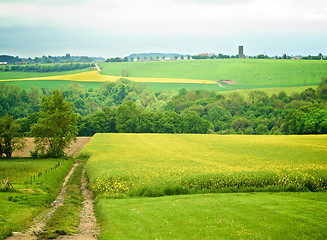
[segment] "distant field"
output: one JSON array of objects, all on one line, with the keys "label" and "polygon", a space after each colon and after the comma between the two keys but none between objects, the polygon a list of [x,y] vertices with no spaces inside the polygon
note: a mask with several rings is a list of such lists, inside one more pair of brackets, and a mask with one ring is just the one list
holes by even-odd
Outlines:
[{"label": "distant field", "polygon": [[[0,83],[3,83],[7,85],[13,85],[18,86],[24,90],[29,91],[32,86],[34,87],[38,87],[39,89],[43,88],[47,88],[48,90],[59,89],[67,89],[68,85],[69,85],[76,82],[76,81],[56,80],[32,80],[26,81],[28,80],[23,80],[19,81],[15,80],[16,81],[11,81],[1,82],[0,80]],[[89,89],[91,88],[95,89],[99,87],[104,83],[100,82],[77,82],[78,84],[82,85],[85,89]]]},{"label": "distant field", "polygon": [[283,87],[289,87],[311,85],[317,85],[322,79],[322,77],[327,77],[327,61],[290,60],[258,59],[217,59],[215,60],[202,60],[154,62],[103,63],[98,64],[102,70],[101,74],[108,75],[120,76],[123,69],[128,69],[131,77],[171,78],[211,80],[211,81],[222,80],[234,80],[237,84],[224,86],[230,89],[239,89]]},{"label": "distant field", "polygon": [[19,71],[1,72],[0,70],[0,80],[15,79],[16,79],[35,78],[53,76],[56,76],[67,75],[85,72],[90,71],[89,69],[82,69],[78,70],[69,71],[53,72],[47,72],[43,73],[39,72],[17,72]]},{"label": "distant field", "polygon": [[[67,154],[69,156],[76,157],[80,151],[84,146],[84,145],[90,141],[91,137],[77,137],[77,138],[76,142],[72,142],[72,144],[68,147],[70,148],[65,149],[65,154]],[[30,151],[31,151],[35,148],[34,139],[35,138],[25,138],[25,142],[26,146],[20,151],[15,150],[12,155],[14,157],[30,157]]]},{"label": "distant field", "polygon": [[123,195],[138,196],[156,196],[203,192],[256,191],[298,191],[307,190],[316,191],[327,190],[327,135],[293,136],[263,136],[215,135],[167,134],[96,134],[83,150],[91,155],[86,167],[89,176],[91,189],[96,193],[104,193],[109,196]]},{"label": "distant field", "polygon": [[[102,70],[100,75],[95,71],[79,70],[67,72],[47,73],[13,72],[0,72],[0,81],[4,81],[5,84],[13,84],[28,90],[30,86],[45,87],[49,89],[66,87],[72,82],[77,82],[87,88],[97,88],[104,82],[108,81],[113,82],[122,77],[121,71],[127,70],[129,73],[128,79],[140,84],[145,84],[150,89],[157,91],[166,89],[168,90],[177,91],[182,88],[190,89],[200,89],[220,91],[227,91],[255,89],[266,89],[271,92],[277,93],[281,90],[292,93],[293,89],[297,92],[299,92],[297,87],[317,86],[321,80],[327,78],[327,61],[294,60],[254,59],[217,59],[215,60],[195,60],[156,62],[99,63]],[[228,84],[221,82],[219,86],[216,81],[222,80],[232,80],[234,84]]]},{"label": "distant field", "polygon": [[[86,72],[66,75],[54,76],[36,77],[20,79],[15,79],[18,80],[24,80],[28,81],[33,80],[38,80],[42,81],[47,80],[63,80],[81,82],[113,82],[118,80],[122,77],[120,76],[111,76],[99,74],[98,75],[97,71],[90,71]],[[169,78],[156,78],[132,77],[128,77],[128,79],[138,83],[149,83],[153,82],[164,83],[189,83],[208,84],[212,84],[217,85],[217,83],[212,81],[204,80],[183,79]],[[1,81],[5,81],[7,80],[3,80]]]}]

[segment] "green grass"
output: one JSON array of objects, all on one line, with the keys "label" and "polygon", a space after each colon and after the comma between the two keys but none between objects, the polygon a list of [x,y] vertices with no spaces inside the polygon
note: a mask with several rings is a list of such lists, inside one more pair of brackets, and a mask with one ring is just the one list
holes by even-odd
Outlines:
[{"label": "green grass", "polygon": [[45,73],[39,72],[27,72],[15,71],[1,72],[0,70],[0,80],[10,79],[14,79],[31,78],[39,77],[56,76],[73,74],[85,72],[90,71],[90,69],[88,68],[86,69],[81,69],[69,71],[51,72],[43,72]]},{"label": "green grass", "polygon": [[58,161],[58,159],[45,159],[47,160],[42,159],[20,158],[12,158],[10,159],[0,159],[0,179],[5,179],[9,178],[12,184],[23,184],[30,181],[30,177],[35,175],[40,172],[42,172],[53,167]]},{"label": "green grass", "polygon": [[[291,87],[285,87],[267,88],[248,89],[237,90],[236,92],[243,96],[247,97],[250,92],[255,90],[264,91],[269,96],[271,96],[273,94],[277,94],[283,91],[289,96],[294,93],[300,93],[304,91],[308,88],[312,88],[315,89],[318,87],[315,85],[311,85],[313,86],[309,86]],[[224,94],[228,94],[236,91],[234,90],[227,90],[221,93]]]},{"label": "green grass", "polygon": [[9,85],[13,85],[18,86],[24,90],[29,91],[32,86],[37,87],[40,89],[45,88],[49,90],[56,89],[67,89],[69,85],[73,83],[77,83],[81,85],[86,89],[90,89],[91,88],[96,89],[102,85],[104,83],[98,82],[79,82],[63,80],[25,80],[21,81],[12,81],[0,82]]},{"label": "green grass", "polygon": [[15,231],[21,231],[27,228],[36,214],[48,207],[58,194],[65,176],[66,176],[73,164],[73,159],[63,161],[62,165],[52,171],[43,174],[31,184],[30,181],[30,175],[34,173],[41,172],[54,166],[54,163],[58,162],[58,159],[37,159],[27,158],[21,159],[17,158],[9,159],[4,159],[0,160],[1,172],[2,176],[10,176],[13,181],[14,191],[0,191],[0,239],[4,239]]},{"label": "green grass", "polygon": [[91,155],[86,167],[90,182],[90,187],[95,194],[103,194],[110,197],[139,196],[156,196],[216,192],[283,191],[325,191],[327,187],[327,135],[291,136],[282,136],[210,135],[174,134],[96,134],[83,150]]},{"label": "green grass", "polygon": [[152,198],[112,199],[100,198],[97,203],[96,208],[97,217],[102,230],[98,239],[102,240],[111,239],[224,239],[279,239],[327,239],[327,193],[248,193],[238,194],[229,194],[186,195]]},{"label": "green grass", "polygon": [[198,89],[207,90],[223,91],[227,91],[227,89],[222,88],[215,84],[202,84],[182,83],[136,83],[139,85],[146,85],[148,90],[149,89],[150,89],[157,92],[163,90],[178,91],[183,88],[187,89],[188,90],[194,90]]},{"label": "green grass", "polygon": [[256,59],[218,59],[214,60],[173,61],[159,62],[140,62],[118,63],[99,63],[102,69],[101,74],[108,75],[120,76],[122,68],[130,70],[130,77],[174,78],[196,79],[207,80],[233,80],[238,84],[226,86],[230,89],[244,89],[282,87],[289,87],[311,85],[317,85],[322,79],[327,77],[327,61],[292,60]]}]

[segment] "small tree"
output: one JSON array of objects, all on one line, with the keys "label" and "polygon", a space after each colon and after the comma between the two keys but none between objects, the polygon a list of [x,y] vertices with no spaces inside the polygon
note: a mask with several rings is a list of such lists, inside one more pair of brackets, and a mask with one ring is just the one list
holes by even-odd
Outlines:
[{"label": "small tree", "polygon": [[1,158],[4,153],[6,157],[11,157],[14,150],[20,150],[25,146],[25,142],[19,132],[20,128],[19,124],[15,123],[12,116],[7,115],[1,118],[0,119],[0,156]]},{"label": "small tree", "polygon": [[37,120],[39,121],[31,127],[31,135],[35,137],[35,141],[36,146],[33,152],[30,152],[34,155],[48,156],[55,157],[60,157],[64,156],[64,149],[68,147],[71,144],[72,140],[76,141],[76,136],[78,132],[77,125],[77,114],[73,112],[73,104],[68,102],[64,98],[64,93],[58,90],[54,90],[48,97],[43,97],[41,104],[41,109],[40,113],[41,117]]}]

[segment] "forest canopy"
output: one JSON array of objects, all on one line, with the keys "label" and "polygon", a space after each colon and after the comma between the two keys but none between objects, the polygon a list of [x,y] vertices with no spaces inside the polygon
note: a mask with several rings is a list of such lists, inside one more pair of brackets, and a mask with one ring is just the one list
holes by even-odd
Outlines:
[{"label": "forest canopy", "polygon": [[[145,85],[137,85],[133,82],[123,78],[113,83],[105,83],[96,89],[86,89],[77,83],[71,83],[65,91],[61,91],[65,99],[73,105],[73,112],[77,113],[78,129],[78,136],[91,136],[98,132],[169,133],[202,133],[237,134],[327,134],[327,84],[325,80],[321,82],[317,88],[308,88],[300,93],[293,93],[289,95],[283,91],[276,94],[269,95],[263,90],[254,90],[245,96],[235,92],[227,94],[222,94],[215,91],[182,89],[176,92],[165,90],[155,92],[147,89]],[[11,115],[21,127],[21,132],[29,137],[30,127],[37,122],[40,116],[40,100],[45,96],[49,96],[51,89],[31,87],[28,92],[16,86],[0,83],[0,116]]]}]

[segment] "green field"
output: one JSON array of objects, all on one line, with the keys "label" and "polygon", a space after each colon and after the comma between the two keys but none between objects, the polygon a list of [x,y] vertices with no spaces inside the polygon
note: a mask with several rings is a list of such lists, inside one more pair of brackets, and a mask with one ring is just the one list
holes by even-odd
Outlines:
[{"label": "green field", "polygon": [[[318,85],[323,79],[327,78],[327,61],[302,60],[246,59],[216,59],[214,60],[198,60],[141,62],[105,63],[98,63],[102,70],[100,74],[112,76],[121,76],[122,70],[126,69],[130,72],[129,77],[149,78],[154,79],[158,78],[158,82],[136,83],[139,84],[144,84],[150,89],[157,91],[165,89],[176,91],[182,88],[190,89],[200,89],[222,91],[226,91],[263,88],[268,89],[279,89],[287,91],[287,88],[314,86]],[[29,72],[0,72],[0,80],[7,79],[16,79],[66,75],[89,71],[89,69],[71,71],[43,73]],[[21,87],[26,90],[29,90],[30,86],[36,86],[40,88],[46,88],[50,89],[64,87],[71,83],[70,81],[55,81],[51,80],[35,80],[11,82],[5,82],[5,84],[13,84]],[[165,78],[172,79],[176,79],[176,81],[188,80],[207,80],[211,81],[224,80],[232,80],[237,84],[226,84],[222,83],[223,88],[216,84],[212,85],[208,84],[193,83],[169,83],[160,81]],[[87,88],[97,88],[102,83],[94,82],[77,82]]]},{"label": "green field", "polygon": [[[295,136],[259,136],[168,134],[96,134],[84,148],[81,154],[90,155],[86,168],[90,182],[90,186],[96,197],[96,212],[102,232],[98,239],[308,239],[326,239],[327,173],[327,135]],[[253,193],[224,193],[241,191]],[[287,191],[283,193],[271,193],[276,191]],[[288,191],[304,191],[293,193]]]},{"label": "green field", "polygon": [[114,239],[224,239],[228,240],[253,239],[287,240],[292,239],[326,239],[327,217],[327,193],[234,193],[229,194],[186,195],[151,198],[111,199],[102,198],[98,200],[96,208],[99,222],[102,228],[99,240]]},{"label": "green field", "polygon": [[[36,214],[48,207],[50,204],[56,197],[60,190],[61,185],[65,177],[73,164],[73,160],[64,161],[62,165],[52,171],[45,173],[45,170],[49,170],[55,166],[60,160],[56,159],[44,159],[22,158],[14,158],[12,159],[0,159],[0,176],[1,180],[0,201],[0,239],[4,239],[12,233],[12,232],[21,231],[28,228]],[[8,178],[10,180],[15,190],[3,190],[3,180]],[[33,178],[33,182],[31,185],[31,176],[43,172],[42,176],[41,176],[36,179]]]},{"label": "green field", "polygon": [[90,71],[90,69],[81,69],[77,70],[68,71],[52,72],[22,72],[16,71],[0,72],[0,80],[11,79],[33,78],[40,77],[54,76],[58,76],[72,74],[80,73]]},{"label": "green field", "polygon": [[176,78],[210,80],[214,81],[219,80],[234,80],[237,84],[224,86],[229,89],[242,89],[282,87],[291,87],[311,85],[317,85],[322,79],[327,77],[327,61],[290,60],[258,59],[217,59],[213,60],[189,60],[185,61],[147,62],[110,63],[99,63],[102,70],[101,74],[108,75],[120,76],[122,69],[128,69],[130,73],[129,77]]},{"label": "green field", "polygon": [[[13,85],[18,86],[24,90],[29,91],[32,86],[34,87],[38,87],[39,89],[44,88],[49,89],[47,90],[58,89],[67,89],[69,84],[76,83],[75,81],[59,80],[23,80],[21,81],[12,81],[0,82],[0,84],[3,83],[9,85]],[[98,82],[76,82],[81,85],[86,89],[90,89],[91,88],[96,89],[102,85],[104,83]]]}]

